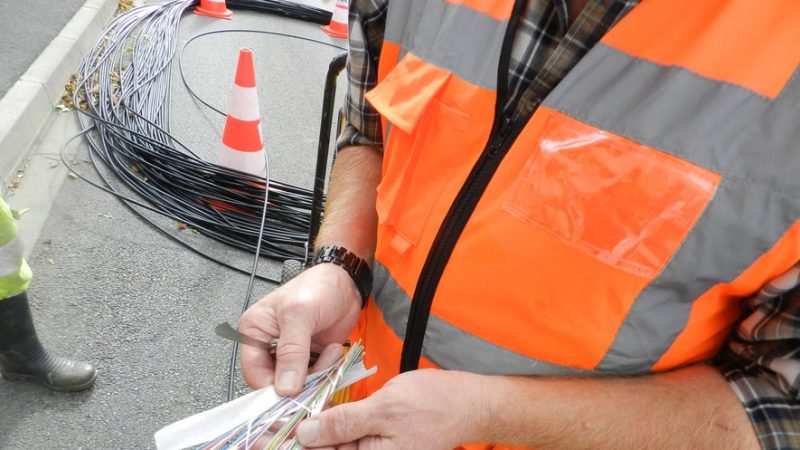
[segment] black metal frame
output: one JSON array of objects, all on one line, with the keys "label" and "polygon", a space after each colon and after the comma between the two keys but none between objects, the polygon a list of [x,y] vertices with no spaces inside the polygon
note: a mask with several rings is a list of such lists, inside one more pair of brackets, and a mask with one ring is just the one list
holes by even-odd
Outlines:
[{"label": "black metal frame", "polygon": [[308,264],[313,257],[312,251],[321,223],[325,199],[325,184],[327,180],[327,165],[330,146],[331,129],[333,121],[334,107],[336,91],[336,85],[339,75],[346,65],[347,57],[347,51],[336,56],[329,65],[323,97],[323,105],[321,117],[319,141],[317,156],[311,215],[308,239],[308,249],[304,263]]}]

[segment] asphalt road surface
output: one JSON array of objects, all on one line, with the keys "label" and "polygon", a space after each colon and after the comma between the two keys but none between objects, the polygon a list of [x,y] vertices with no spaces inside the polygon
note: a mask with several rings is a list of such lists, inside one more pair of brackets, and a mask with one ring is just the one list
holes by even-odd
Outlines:
[{"label": "asphalt road surface", "polygon": [[[71,177],[65,181],[29,260],[35,274],[30,293],[39,334],[50,350],[90,361],[100,369],[94,390],[74,394],[52,393],[38,386],[0,381],[0,449],[153,449],[152,433],[167,424],[225,401],[230,345],[213,334],[213,327],[221,321],[236,321],[244,299],[248,278],[204,260],[165,238],[134,217],[115,198]],[[338,50],[252,32],[206,36],[187,48],[183,63],[191,86],[206,100],[224,109],[233,78],[238,47],[253,47],[265,138],[274,178],[310,188],[312,182],[326,67]],[[208,158],[215,158],[224,118],[193,102],[174,71],[171,131],[194,150]],[[294,33],[342,45],[324,35],[316,25],[256,13],[236,11],[232,21],[219,21],[186,13],[181,25],[182,42],[201,32],[218,29],[253,29]],[[170,220],[155,218],[164,228],[226,261],[249,269],[253,256],[177,229]],[[75,170],[92,173],[84,144],[77,151]],[[263,259],[260,272],[277,278],[279,264]],[[254,298],[262,297],[273,286],[257,282]],[[345,76],[341,76],[338,95],[341,102]],[[238,394],[248,391],[239,381]]]},{"label": "asphalt road surface", "polygon": [[60,0],[56,1],[48,0],[0,0],[0,99],[10,88],[67,23],[83,4],[85,0]]}]

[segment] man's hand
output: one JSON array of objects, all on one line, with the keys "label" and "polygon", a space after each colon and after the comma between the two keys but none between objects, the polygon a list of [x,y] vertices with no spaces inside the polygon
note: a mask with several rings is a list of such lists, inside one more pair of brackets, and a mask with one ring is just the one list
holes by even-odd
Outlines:
[{"label": "man's hand", "polygon": [[304,447],[346,450],[391,450],[408,449],[449,450],[461,444],[476,439],[482,421],[481,376],[461,372],[433,370],[419,370],[398,375],[367,399],[334,407],[302,422],[296,430],[297,438]]},{"label": "man's hand", "polygon": [[302,422],[296,429],[296,437],[304,447],[330,450],[403,450],[407,449],[448,450],[467,443],[492,442],[516,447],[550,449],[634,449],[647,448],[758,449],[759,445],[753,428],[733,391],[716,369],[702,364],[660,374],[621,378],[609,377],[581,378],[489,376],[453,371],[420,370],[399,375],[366,400],[334,407]]},{"label": "man's hand", "polygon": [[320,264],[306,270],[290,281],[265,297],[247,310],[240,320],[238,330],[243,333],[266,342],[279,337],[275,363],[266,350],[244,345],[240,347],[244,380],[253,388],[259,388],[273,384],[281,395],[293,395],[298,392],[306,378],[311,350],[321,352],[320,361],[327,361],[329,366],[334,353],[340,354],[341,346],[357,322],[360,311],[361,299],[356,285],[345,270],[333,264]]}]

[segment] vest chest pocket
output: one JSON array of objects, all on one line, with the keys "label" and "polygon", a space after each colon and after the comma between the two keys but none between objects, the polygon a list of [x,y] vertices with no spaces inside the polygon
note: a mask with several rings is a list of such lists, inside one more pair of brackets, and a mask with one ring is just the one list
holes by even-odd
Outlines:
[{"label": "vest chest pocket", "polygon": [[663,268],[683,241],[712,197],[721,178],[718,174],[660,151],[588,125],[558,113],[548,111],[549,117],[537,142],[520,175],[512,184],[504,200],[503,208],[519,219],[543,228],[568,244],[609,265],[648,279],[653,279]]},{"label": "vest chest pocket", "polygon": [[436,205],[444,188],[453,181],[463,165],[464,135],[470,133],[470,115],[456,106],[450,105],[443,99],[450,88],[451,74],[426,63],[409,52],[377,87],[368,93],[366,98],[389,123],[385,143],[382,179],[378,187],[377,210],[380,223],[392,227],[396,233],[390,245],[402,255],[419,244],[421,236],[431,218],[437,214]]}]

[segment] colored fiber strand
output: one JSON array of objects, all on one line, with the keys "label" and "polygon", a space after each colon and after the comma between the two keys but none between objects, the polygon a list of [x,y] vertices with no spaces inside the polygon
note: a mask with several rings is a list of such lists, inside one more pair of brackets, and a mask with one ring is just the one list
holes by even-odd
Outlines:
[{"label": "colored fiber strand", "polygon": [[275,450],[288,441],[289,449],[300,449],[299,443],[291,435],[298,424],[304,419],[321,411],[331,400],[339,389],[343,376],[356,364],[363,361],[364,354],[363,347],[358,341],[338,362],[329,368],[309,376],[300,393],[293,397],[284,397],[268,407],[249,422],[241,423],[219,436],[195,448],[199,450],[248,450],[263,438],[269,438],[268,442],[259,448],[267,450]]}]

